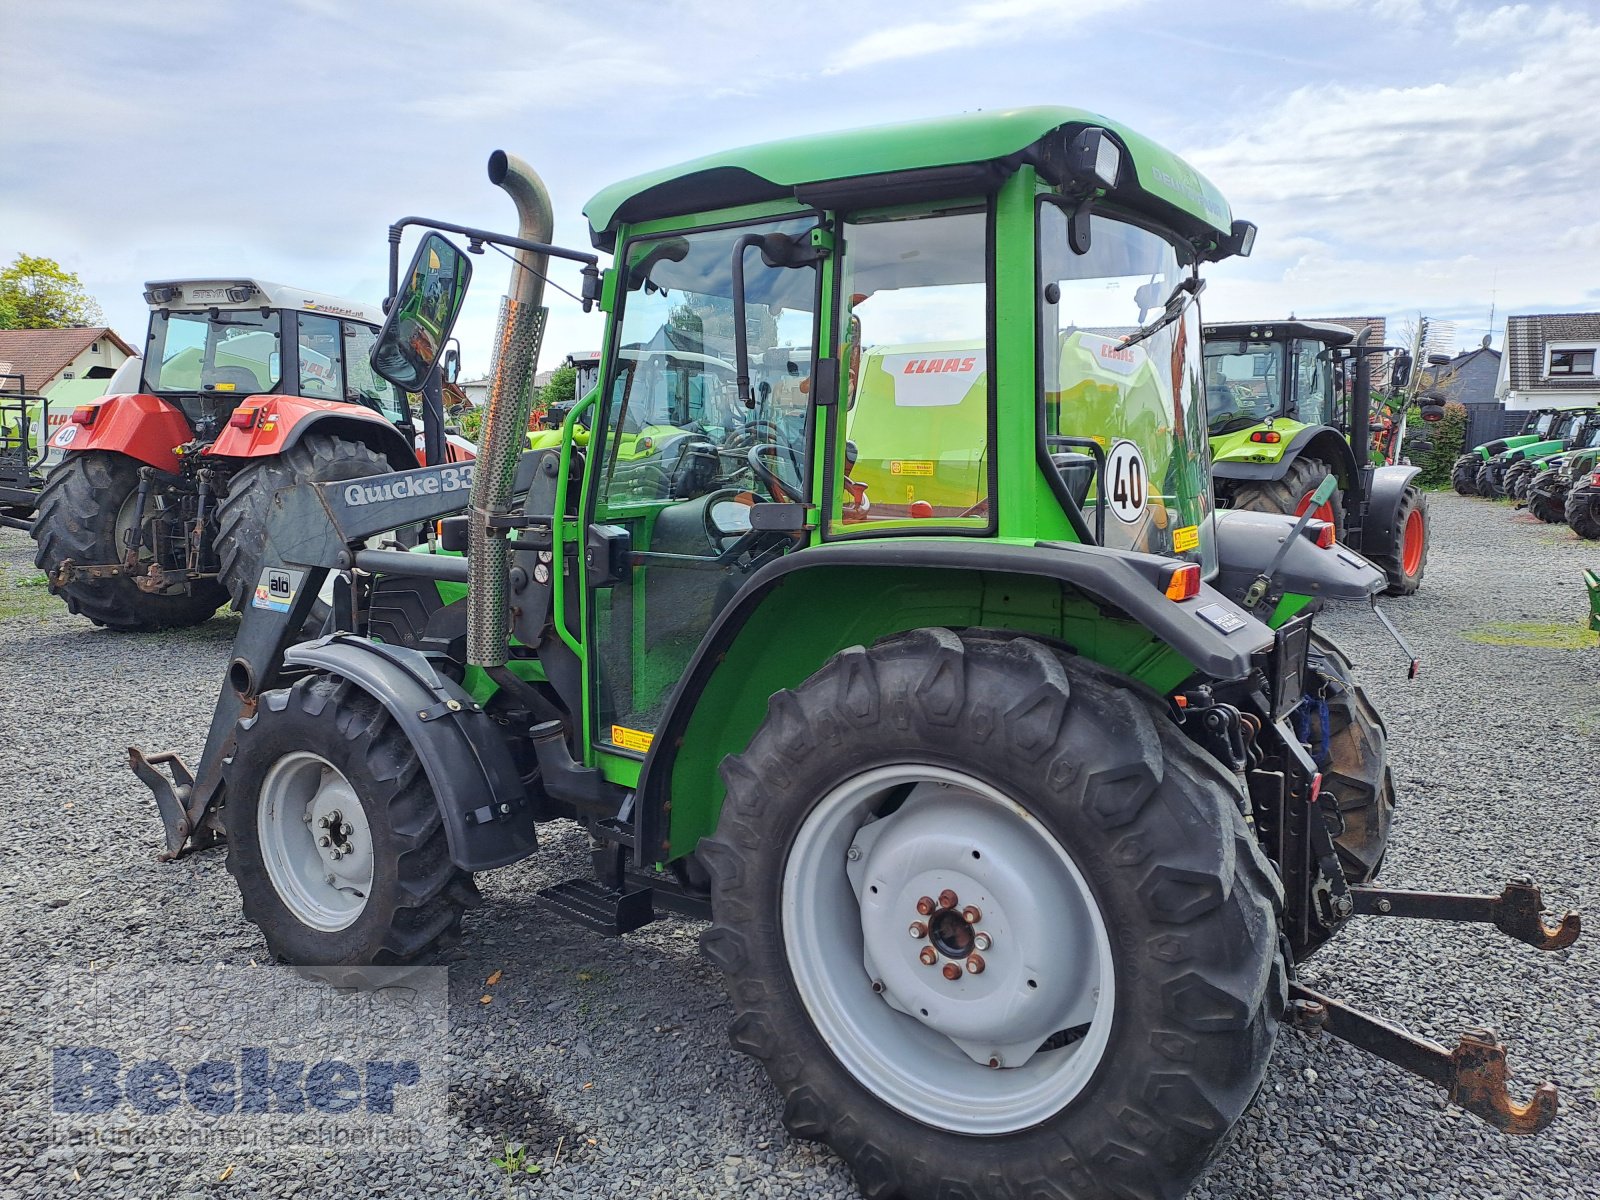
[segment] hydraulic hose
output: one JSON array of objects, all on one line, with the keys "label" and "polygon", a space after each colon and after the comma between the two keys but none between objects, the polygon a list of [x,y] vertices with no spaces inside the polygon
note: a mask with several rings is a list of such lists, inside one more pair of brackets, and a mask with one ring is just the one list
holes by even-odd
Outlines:
[{"label": "hydraulic hose", "polygon": [[[508,661],[509,617],[507,601],[509,548],[506,530],[490,528],[491,517],[508,513],[517,463],[524,449],[533,401],[533,382],[546,316],[542,301],[549,256],[520,251],[501,307],[491,366],[488,394],[470,500],[471,518],[469,524],[467,662],[483,667],[501,667]],[[518,157],[496,150],[487,162],[490,182],[504,189],[516,204],[519,220],[519,238],[548,245],[553,233],[553,214],[548,192],[540,177]]]}]

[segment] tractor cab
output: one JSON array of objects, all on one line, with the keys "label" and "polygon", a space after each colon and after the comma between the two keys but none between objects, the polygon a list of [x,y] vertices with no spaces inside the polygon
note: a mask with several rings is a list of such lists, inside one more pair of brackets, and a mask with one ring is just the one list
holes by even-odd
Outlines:
[{"label": "tractor cab", "polygon": [[1341,424],[1333,351],[1354,341],[1353,331],[1328,322],[1288,322],[1243,326],[1207,326],[1205,360],[1208,431],[1213,437],[1236,433],[1258,424],[1272,425],[1281,420],[1307,426]]}]

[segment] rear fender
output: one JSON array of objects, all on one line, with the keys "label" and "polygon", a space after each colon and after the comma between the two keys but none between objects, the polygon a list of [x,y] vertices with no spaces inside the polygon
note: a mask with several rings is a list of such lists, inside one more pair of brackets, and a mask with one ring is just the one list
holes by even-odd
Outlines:
[{"label": "rear fender", "polygon": [[417,456],[402,433],[393,424],[374,411],[355,404],[296,396],[264,395],[246,398],[235,410],[234,416],[252,411],[256,414],[248,429],[228,423],[206,453],[214,456],[236,458],[278,457],[313,430],[364,444],[387,459],[396,471],[417,466]]},{"label": "rear fender", "polygon": [[106,397],[91,404],[76,407],[96,409],[93,423],[81,425],[68,420],[51,437],[50,446],[67,454],[94,450],[121,453],[164,471],[177,473],[182,463],[176,448],[192,440],[193,432],[181,409],[165,399],[150,394],[132,394]]},{"label": "rear fender", "polygon": [[1362,552],[1370,557],[1377,558],[1397,551],[1400,534],[1398,512],[1404,492],[1420,472],[1420,468],[1415,466],[1380,467],[1374,471],[1366,518],[1362,531],[1363,537]]},{"label": "rear fender", "polygon": [[1309,426],[1299,430],[1284,448],[1281,458],[1276,462],[1260,463],[1213,461],[1213,474],[1217,479],[1243,481],[1274,481],[1285,477],[1294,461],[1303,456],[1311,456],[1331,464],[1341,489],[1348,491],[1356,479],[1358,466],[1355,456],[1348,443],[1337,431],[1327,426]]},{"label": "rear fender", "polygon": [[349,680],[383,704],[414,748],[432,788],[443,821],[452,861],[464,871],[481,871],[519,861],[538,847],[532,811],[518,771],[497,724],[463,688],[436,672],[427,657],[416,651],[339,633],[329,638],[293,646],[283,654],[286,665],[321,669]]}]

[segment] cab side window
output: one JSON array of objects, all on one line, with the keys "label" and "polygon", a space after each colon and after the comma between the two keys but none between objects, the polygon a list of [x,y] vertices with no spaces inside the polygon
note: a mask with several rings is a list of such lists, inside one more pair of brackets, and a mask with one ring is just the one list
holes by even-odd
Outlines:
[{"label": "cab side window", "polygon": [[298,318],[299,395],[320,399],[343,400],[343,353],[341,323],[337,319],[301,313]]}]

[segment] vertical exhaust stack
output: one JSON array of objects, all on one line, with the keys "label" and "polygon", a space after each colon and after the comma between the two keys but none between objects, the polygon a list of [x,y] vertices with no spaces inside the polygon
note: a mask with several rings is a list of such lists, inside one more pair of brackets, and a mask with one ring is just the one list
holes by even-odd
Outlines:
[{"label": "vertical exhaust stack", "polygon": [[[488,519],[509,509],[517,463],[526,441],[533,400],[533,383],[546,317],[542,302],[549,256],[518,250],[507,293],[502,300],[483,425],[470,500],[467,662],[486,668],[501,668],[508,660],[507,574],[509,550],[506,531],[489,529]],[[540,178],[521,158],[496,150],[487,161],[490,182],[504,189],[515,203],[519,218],[518,237],[549,245],[553,232],[553,213],[548,191]]]}]

